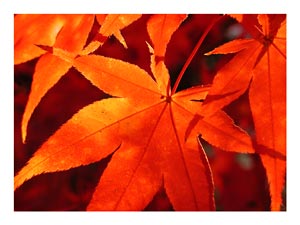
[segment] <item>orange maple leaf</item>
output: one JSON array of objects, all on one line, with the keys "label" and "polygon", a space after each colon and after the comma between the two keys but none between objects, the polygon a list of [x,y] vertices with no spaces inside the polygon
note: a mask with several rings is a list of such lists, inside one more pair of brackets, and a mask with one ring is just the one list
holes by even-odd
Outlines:
[{"label": "orange maple leaf", "polygon": [[101,27],[97,33],[100,34],[95,36],[93,41],[90,42],[88,46],[87,46],[81,51],[80,55],[87,55],[93,52],[99,48],[106,40],[106,39],[112,35],[114,35],[126,49],[127,45],[121,33],[121,30],[140,18],[142,16],[139,14],[111,14],[107,15],[99,14],[100,15],[96,15],[97,22],[101,25]]},{"label": "orange maple leaf", "polygon": [[[172,15],[158,15],[148,22],[148,30],[152,29],[153,24],[162,24],[161,29],[167,29],[171,32],[161,33],[149,32],[154,48],[154,56],[151,61],[151,67],[155,80],[146,72],[137,66],[123,61],[98,55],[91,55],[81,56],[74,59],[73,66],[85,76],[94,85],[112,97],[95,102],[83,108],[69,120],[39,148],[28,162],[15,177],[15,189],[31,178],[42,173],[66,170],[71,168],[96,162],[112,154],[112,158],[100,179],[87,210],[141,210],[149,203],[163,183],[167,194],[175,210],[214,210],[213,183],[210,168],[204,151],[196,136],[200,133],[205,140],[214,145],[232,151],[254,152],[250,137],[233,123],[231,119],[222,111],[218,110],[213,114],[206,117],[202,117],[203,111],[202,104],[199,100],[204,100],[210,87],[196,86],[176,93],[176,84],[171,91],[169,74],[163,60],[155,61],[155,56],[164,57],[167,41],[159,44],[160,40],[170,40],[171,36],[185,18]],[[202,36],[199,46],[210,28]],[[162,23],[167,19],[173,23]]]},{"label": "orange maple leaf", "polygon": [[[254,122],[256,134],[257,150],[266,169],[267,175],[270,185],[270,192],[272,197],[271,210],[280,210],[281,200],[281,195],[284,185],[286,165],[285,154],[286,156],[286,24],[285,15],[258,15],[257,20],[261,28],[252,26],[258,35],[252,38],[234,40],[223,45],[206,54],[225,54],[238,52],[229,63],[224,66],[218,73],[215,78],[211,89],[204,103],[205,112],[208,114],[213,113],[237,98],[247,90],[250,84],[249,93],[250,104]],[[239,17],[241,22],[243,20]]]}]

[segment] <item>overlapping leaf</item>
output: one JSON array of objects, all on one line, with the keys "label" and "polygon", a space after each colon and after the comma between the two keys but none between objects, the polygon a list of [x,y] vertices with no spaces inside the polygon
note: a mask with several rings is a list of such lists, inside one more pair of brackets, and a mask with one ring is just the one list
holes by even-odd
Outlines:
[{"label": "overlapping leaf", "polygon": [[113,14],[105,15],[101,14],[103,15],[96,15],[97,22],[101,25],[101,27],[98,33],[94,39],[86,48],[82,50],[81,55],[87,55],[93,52],[97,49],[105,42],[107,38],[113,35],[117,38],[124,47],[127,48],[127,45],[122,35],[120,30],[124,28],[135,21],[139,19],[141,16],[140,14]]},{"label": "overlapping leaf", "polygon": [[230,62],[219,71],[214,80],[212,87],[204,104],[204,107],[207,114],[213,113],[234,100],[244,93],[250,84],[249,93],[250,104],[255,126],[256,136],[256,140],[259,146],[257,150],[259,153],[262,146],[271,150],[268,154],[261,154],[262,161],[266,169],[272,197],[272,202],[271,206],[272,210],[279,210],[281,202],[281,195],[284,184],[286,163],[283,158],[278,158],[270,153],[276,151],[279,155],[286,156],[286,24],[284,15],[260,15],[256,18],[262,28],[254,27],[260,35],[251,39],[235,40],[218,47],[208,54],[224,54],[238,52]]},{"label": "overlapping leaf", "polygon": [[182,21],[186,19],[187,15],[155,15],[150,18],[147,24],[147,29],[154,46],[153,47],[153,54],[151,57],[151,69],[161,90],[165,90],[169,91],[170,87],[170,79],[166,70],[167,70],[164,61],[167,45],[169,43],[171,36],[177,28],[178,28]]},{"label": "overlapping leaf", "polygon": [[[223,112],[219,110],[205,118],[201,117],[203,111],[202,103],[194,100],[206,98],[208,87],[197,86],[171,95],[168,71],[162,59],[158,62],[152,57],[151,66],[155,81],[146,72],[135,65],[114,59],[97,55],[78,56],[73,62],[73,66],[97,87],[113,97],[95,102],[83,108],[68,121],[36,151],[34,155],[15,177],[15,189],[27,180],[42,173],[60,171],[98,161],[111,154],[113,155],[98,184],[87,210],[140,210],[146,207],[163,183],[168,196],[175,210],[214,210],[213,183],[210,168],[204,151],[196,136],[200,133],[210,143],[219,147],[233,151],[254,152],[250,138],[247,134],[233,124],[232,120]],[[167,43],[173,33],[186,17],[174,18],[170,16],[159,16],[150,21],[148,25],[149,30],[154,24],[163,24],[166,18],[175,23],[161,25],[163,29],[171,28],[166,34],[155,34],[149,31],[154,48],[154,56],[164,56]],[[163,44],[159,44],[161,38],[165,40]]]},{"label": "overlapping leaf", "polygon": [[[33,76],[32,88],[30,94],[29,99],[24,112],[22,123],[22,135],[23,141],[25,141],[28,122],[34,110],[39,103],[41,99],[53,85],[57,83],[60,78],[72,67],[72,60],[84,46],[93,23],[93,15],[76,15],[62,16],[58,15],[52,19],[57,23],[52,26],[60,26],[59,30],[53,38],[55,42],[51,43],[42,43],[38,42],[34,39],[30,42],[28,46],[35,46],[40,45],[53,46],[53,53],[47,53],[40,58],[36,66],[35,72]],[[32,25],[37,32],[45,26],[43,22],[45,20],[38,20]],[[56,56],[58,52],[67,52],[66,60]],[[62,24],[58,18],[63,17],[66,23]],[[15,49],[15,52],[25,53],[21,50]],[[16,30],[16,32],[22,34],[22,30]],[[49,16],[45,16],[46,19]],[[78,32],[79,29],[82,32]]]},{"label": "overlapping leaf", "polygon": [[[78,54],[82,55],[87,54],[97,49],[101,44],[99,41],[83,49],[94,22],[94,15],[17,15],[15,19],[15,64],[21,63],[39,56],[41,56],[37,64],[33,78],[32,88],[22,121],[22,138],[25,143],[28,122],[34,110],[37,106],[42,98],[59,80],[72,66],[73,60]],[[140,17],[140,15],[110,15],[105,17],[100,30],[101,35],[107,37],[114,34],[124,45],[126,45],[120,33],[120,29],[125,27]]]}]

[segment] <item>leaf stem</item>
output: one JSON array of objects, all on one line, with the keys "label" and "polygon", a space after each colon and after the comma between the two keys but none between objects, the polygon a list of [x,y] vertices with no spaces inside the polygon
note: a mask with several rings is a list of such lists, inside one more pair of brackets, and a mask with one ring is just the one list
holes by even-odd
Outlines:
[{"label": "leaf stem", "polygon": [[180,72],[177,79],[171,92],[171,96],[175,93],[182,78],[187,68],[191,62],[196,53],[206,37],[209,32],[215,24],[222,16],[220,17],[214,18],[207,28],[206,28],[204,32],[199,40],[191,53],[188,58]]}]

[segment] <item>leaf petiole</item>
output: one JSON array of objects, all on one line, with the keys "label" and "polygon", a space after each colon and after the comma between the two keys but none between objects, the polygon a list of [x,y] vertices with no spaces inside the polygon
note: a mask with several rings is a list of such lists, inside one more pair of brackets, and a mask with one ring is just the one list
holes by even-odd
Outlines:
[{"label": "leaf petiole", "polygon": [[187,68],[191,62],[196,53],[206,37],[209,32],[219,19],[223,17],[221,16],[222,17],[217,17],[213,19],[209,25],[207,27],[199,40],[191,53],[185,63],[179,74],[177,79],[171,92],[171,96],[175,93],[182,78]]}]

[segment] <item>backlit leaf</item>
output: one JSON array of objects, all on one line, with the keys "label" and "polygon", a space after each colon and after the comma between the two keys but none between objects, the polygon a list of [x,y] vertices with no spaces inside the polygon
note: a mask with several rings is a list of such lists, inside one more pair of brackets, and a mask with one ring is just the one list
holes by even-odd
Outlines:
[{"label": "backlit leaf", "polygon": [[[23,142],[25,142],[28,122],[33,112],[43,97],[53,85],[57,83],[60,78],[71,68],[72,64],[70,62],[79,52],[84,46],[92,25],[94,17],[93,15],[66,15],[62,16],[58,15],[52,19],[59,22],[57,22],[56,26],[61,26],[57,35],[54,43],[48,43],[34,42],[36,40],[31,40],[32,42],[29,46],[33,46],[35,44],[48,45],[54,47],[53,53],[48,53],[40,58],[37,64],[33,78],[33,83],[28,103],[26,106],[22,123],[22,136]],[[40,29],[46,25],[43,24],[44,16],[42,20],[38,20],[33,25],[36,29]],[[61,54],[56,54],[58,52],[63,52],[58,50],[61,49],[69,53],[67,60],[63,60],[67,57],[61,57]],[[15,52],[25,51],[22,49],[15,48]],[[16,33],[22,33],[22,30],[16,30]],[[62,25],[61,16],[65,21]],[[52,54],[55,54],[59,57],[57,57]]]},{"label": "backlit leaf", "polygon": [[[285,36],[286,25],[284,20],[275,37],[274,37],[271,31],[274,27],[270,24],[269,17],[266,15],[258,17],[263,29],[265,42],[262,48],[263,53],[253,72],[253,80],[251,84],[249,93],[251,109],[253,115],[256,133],[256,138],[258,143],[276,151],[286,156],[286,43]],[[283,186],[285,177],[285,170],[286,166],[285,161],[267,156],[261,155],[262,160],[267,172],[270,188],[272,198],[272,202],[271,206],[272,210],[280,210],[281,200],[281,194],[283,190]],[[272,42],[267,38],[273,38]]]},{"label": "backlit leaf", "polygon": [[[234,100],[246,91],[249,85],[249,99],[255,127],[257,143],[265,149],[270,149],[269,155],[261,154],[262,161],[266,169],[269,182],[272,199],[271,210],[280,210],[281,198],[285,176],[285,163],[282,158],[274,157],[277,155],[286,156],[286,28],[285,15],[258,15],[257,18],[260,27],[252,24],[251,33],[256,34],[252,39],[235,40],[215,49],[207,54],[224,54],[238,52],[229,63],[224,66],[218,73],[215,78],[211,89],[204,103],[204,109],[206,116],[225,106]],[[257,152],[262,151],[258,147]],[[255,27],[256,31],[252,31]],[[248,16],[248,22],[250,17]]]}]

